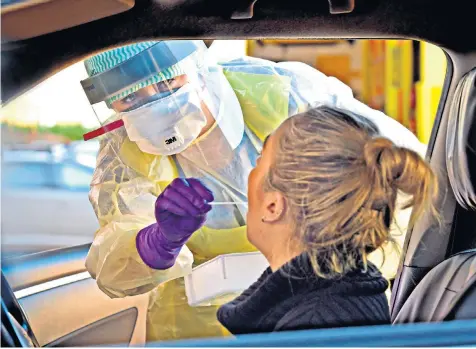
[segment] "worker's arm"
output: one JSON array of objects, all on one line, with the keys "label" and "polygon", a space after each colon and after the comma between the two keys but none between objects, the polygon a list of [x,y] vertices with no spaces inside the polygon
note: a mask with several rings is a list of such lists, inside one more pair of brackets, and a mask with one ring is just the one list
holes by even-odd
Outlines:
[{"label": "worker's arm", "polygon": [[[136,238],[139,231],[155,223],[154,210],[157,195],[169,180],[173,179],[175,173],[168,167],[168,160],[161,161],[159,157],[149,157],[138,151],[136,147],[125,139],[121,131],[108,135],[107,139],[103,140],[98,154],[96,170],[93,176],[89,198],[99,220],[100,228],[96,233],[86,261],[86,266],[92,277],[96,279],[99,288],[111,297],[121,297],[148,292],[161,283],[190,273],[193,261],[193,255],[186,246],[182,247],[174,265],[170,268],[165,270],[153,269],[146,265],[139,255],[136,245]],[[158,173],[162,178],[151,176],[144,176],[149,173]],[[156,179],[165,179],[161,183]]]},{"label": "worker's arm", "polygon": [[99,229],[95,237],[86,261],[86,266],[92,277],[96,279],[99,288],[112,298],[136,295],[150,291],[162,282],[181,277],[191,272],[193,260],[193,255],[187,247],[183,246],[172,267],[165,270],[159,270],[153,269],[146,265],[139,255],[136,246],[136,237],[138,232],[150,223],[149,218],[129,215],[125,215],[120,218],[114,220],[105,226]]}]

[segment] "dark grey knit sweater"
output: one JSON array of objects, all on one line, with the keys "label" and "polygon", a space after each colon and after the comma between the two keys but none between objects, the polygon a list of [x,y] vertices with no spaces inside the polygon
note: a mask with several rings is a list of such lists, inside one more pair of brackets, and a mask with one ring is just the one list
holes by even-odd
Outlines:
[{"label": "dark grey knit sweater", "polygon": [[374,265],[369,264],[366,272],[362,269],[352,272],[337,280],[330,280],[317,277],[314,273],[307,255],[301,255],[290,262],[274,273],[268,268],[254,284],[233,301],[222,306],[217,313],[218,319],[231,333],[238,334],[323,328],[385,324],[390,324],[389,306],[385,294],[388,284]]}]

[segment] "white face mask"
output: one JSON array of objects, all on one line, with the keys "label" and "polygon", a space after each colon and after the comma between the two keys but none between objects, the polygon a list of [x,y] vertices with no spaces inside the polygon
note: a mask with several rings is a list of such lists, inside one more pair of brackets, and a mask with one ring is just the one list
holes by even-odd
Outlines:
[{"label": "white face mask", "polygon": [[121,114],[122,119],[129,138],[136,143],[141,151],[156,155],[171,155],[179,153],[186,149],[198,136],[207,123],[207,119],[201,108],[201,99],[193,86],[189,82],[171,95],[144,105],[137,109],[127,112]]}]

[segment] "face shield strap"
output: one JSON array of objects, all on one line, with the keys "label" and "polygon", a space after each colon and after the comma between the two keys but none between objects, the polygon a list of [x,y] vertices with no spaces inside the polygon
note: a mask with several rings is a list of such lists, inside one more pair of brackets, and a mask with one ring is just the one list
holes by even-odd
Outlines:
[{"label": "face shield strap", "polygon": [[158,75],[165,70],[175,65],[193,53],[200,49],[207,49],[203,41],[161,41],[113,68],[84,80],[80,82],[91,105],[102,102],[126,90],[151,77]]}]

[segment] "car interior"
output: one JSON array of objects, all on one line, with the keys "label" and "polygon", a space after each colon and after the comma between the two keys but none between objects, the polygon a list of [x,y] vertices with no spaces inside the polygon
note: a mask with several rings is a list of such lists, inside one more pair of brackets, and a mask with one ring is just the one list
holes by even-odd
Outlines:
[{"label": "car interior", "polygon": [[[293,1],[259,0],[113,0],[103,1],[81,0],[72,2],[64,0],[38,1],[2,1],[1,98],[3,106],[63,69],[101,51],[140,40],[202,39],[206,40],[227,39],[409,39],[430,42],[443,49],[448,61],[445,81],[428,147],[427,158],[439,176],[441,190],[437,205],[442,221],[441,227],[425,214],[406,235],[397,277],[393,280],[390,307],[393,325],[384,327],[377,333],[371,327],[360,329],[333,329],[288,333],[244,336],[239,338],[209,340],[205,339],[175,343],[159,343],[166,346],[332,346],[385,346],[476,345],[476,191],[476,41],[470,36],[474,31],[475,4],[469,1],[391,0],[297,0]],[[86,270],[84,262],[90,245],[86,244],[2,260],[1,296],[2,300],[2,347],[83,346],[113,345],[144,346],[148,295],[111,299],[101,292]]]}]

